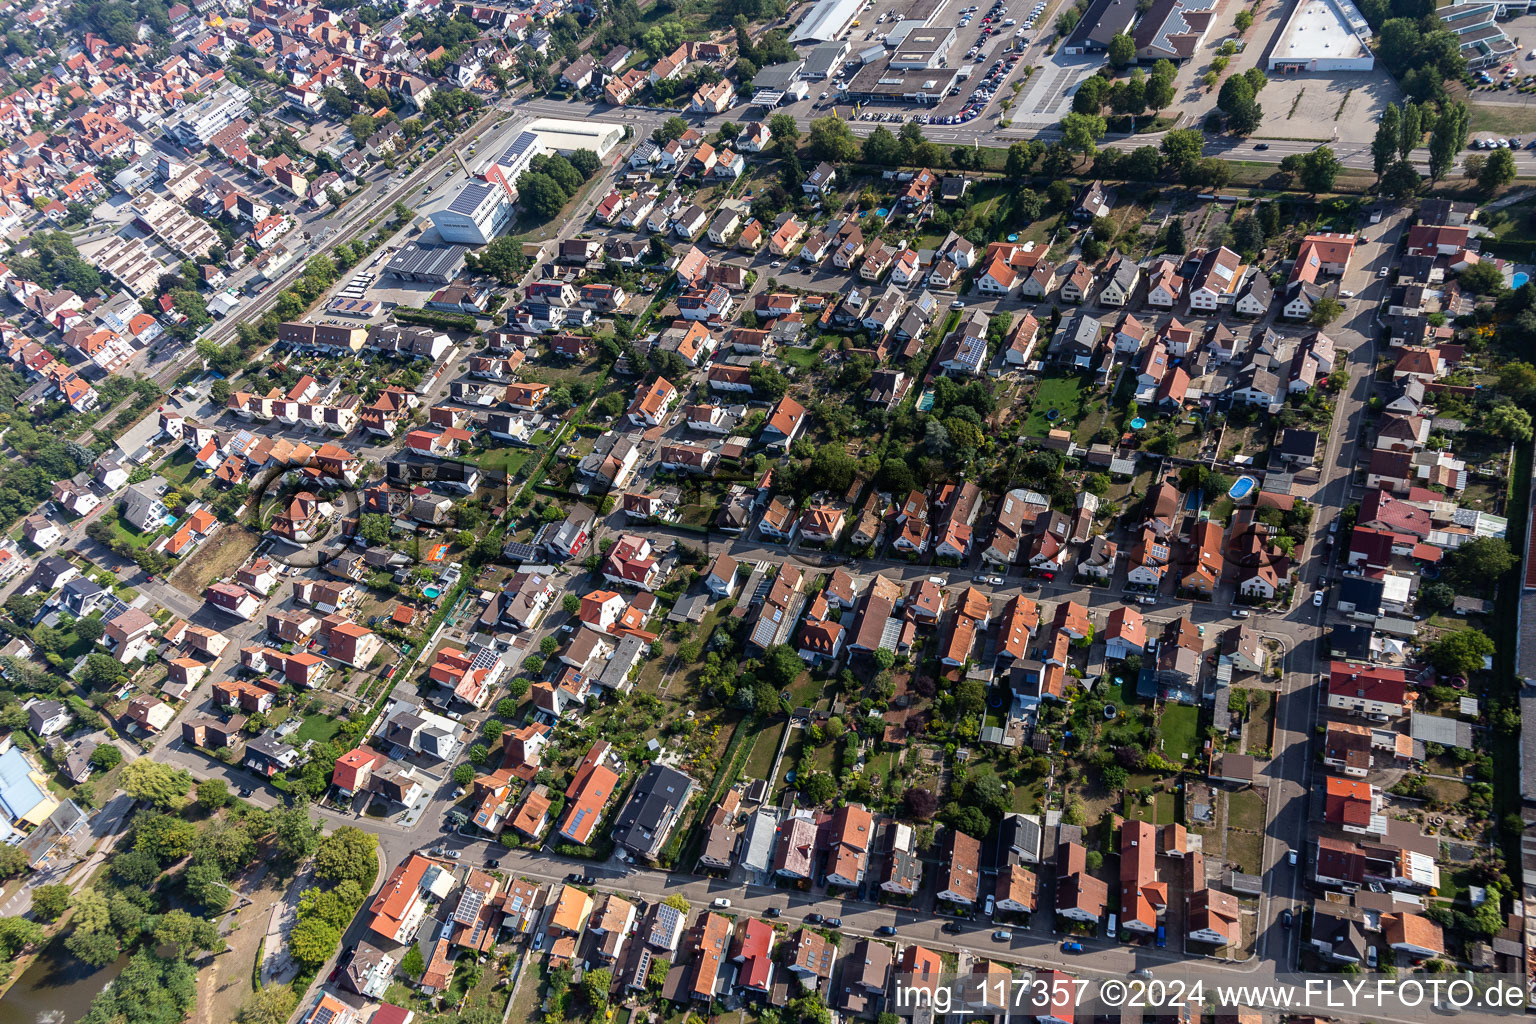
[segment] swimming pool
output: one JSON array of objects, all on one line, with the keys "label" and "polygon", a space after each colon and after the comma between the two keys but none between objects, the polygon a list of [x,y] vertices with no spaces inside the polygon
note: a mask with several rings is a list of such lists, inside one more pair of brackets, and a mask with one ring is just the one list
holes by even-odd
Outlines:
[{"label": "swimming pool", "polygon": [[1258,482],[1253,476],[1243,475],[1234,482],[1229,490],[1229,496],[1235,500],[1240,500],[1246,497],[1258,486]]},{"label": "swimming pool", "polygon": [[874,211],[876,215],[883,218],[888,216],[890,212],[888,208],[879,208]]},{"label": "swimming pool", "polygon": [[1512,277],[1512,288],[1517,289],[1527,283],[1529,279],[1529,275],[1524,272],[1515,272]]},{"label": "swimming pool", "polygon": [[433,586],[428,586],[423,588],[423,594],[428,598],[434,600],[440,596],[441,592],[440,588]]},{"label": "swimming pool", "polygon": [[1129,425],[1130,429],[1139,431],[1146,427],[1146,420],[1143,418],[1138,416],[1130,421]]}]

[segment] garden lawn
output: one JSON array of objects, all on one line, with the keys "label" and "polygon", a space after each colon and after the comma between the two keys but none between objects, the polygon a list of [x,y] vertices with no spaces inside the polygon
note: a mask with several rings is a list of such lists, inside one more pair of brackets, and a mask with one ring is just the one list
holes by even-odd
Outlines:
[{"label": "garden lawn", "polygon": [[744,769],[745,778],[766,780],[781,741],[784,729],[787,728],[787,722],[781,722],[758,733]]},{"label": "garden lawn", "polygon": [[1168,704],[1163,709],[1160,720],[1163,756],[1176,765],[1185,766],[1194,763],[1198,755],[1198,730],[1199,708],[1182,704]]},{"label": "garden lawn", "polygon": [[340,731],[341,723],[338,719],[329,718],[320,714],[313,714],[305,717],[304,722],[295,733],[295,741],[296,745],[308,740],[314,740],[318,743],[324,743],[330,740]]},{"label": "garden lawn", "polygon": [[1263,798],[1257,791],[1250,789],[1229,794],[1228,802],[1228,823],[1230,828],[1240,828],[1258,831],[1264,828],[1266,810]]},{"label": "garden lawn", "polygon": [[[1071,429],[1075,426],[1083,405],[1084,380],[1077,375],[1043,377],[1038,384],[1028,417],[1023,423],[1021,432],[1028,436],[1043,437],[1052,429],[1058,428]],[[1047,419],[1047,414],[1053,408],[1060,413],[1054,421]]]},{"label": "garden lawn", "polygon": [[532,454],[528,449],[516,448],[506,448],[489,452],[479,460],[479,468],[485,472],[503,471],[510,478],[514,477]]}]

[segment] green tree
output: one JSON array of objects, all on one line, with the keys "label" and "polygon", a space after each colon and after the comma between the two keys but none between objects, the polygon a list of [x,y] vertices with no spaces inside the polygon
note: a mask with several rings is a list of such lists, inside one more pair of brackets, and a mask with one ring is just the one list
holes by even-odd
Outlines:
[{"label": "green tree", "polygon": [[476,774],[473,766],[466,763],[461,763],[454,768],[452,778],[456,786],[466,787],[472,783]]},{"label": "green tree", "polygon": [[1457,101],[1442,104],[1440,113],[1431,132],[1429,147],[1429,165],[1431,181],[1437,182],[1446,176],[1454,165],[1457,154],[1465,147],[1469,129],[1469,112],[1464,102]]},{"label": "green tree", "polygon": [[1060,125],[1062,136],[1061,144],[1067,151],[1079,153],[1088,158],[1092,158],[1097,150],[1097,141],[1102,138],[1106,130],[1105,120],[1102,116],[1079,113],[1075,111],[1064,116]]},{"label": "green tree", "polygon": [[298,963],[311,968],[319,967],[336,951],[341,939],[341,929],[318,916],[298,920],[290,931],[287,949]]},{"label": "green tree", "polygon": [[62,883],[56,883],[37,887],[33,890],[32,903],[32,912],[35,917],[44,921],[52,921],[58,918],[69,906],[72,890],[69,885]]},{"label": "green tree", "polygon": [[272,985],[268,984],[255,991],[241,1008],[236,1017],[238,1024],[285,1024],[292,1015],[298,1004],[298,996],[290,985]]},{"label": "green tree", "polygon": [[1516,178],[1516,168],[1512,149],[1496,149],[1489,155],[1478,177],[1478,188],[1483,195],[1491,197],[1496,191]]},{"label": "green tree", "polygon": [[46,937],[46,931],[39,923],[20,917],[0,917],[0,953],[7,958],[13,958],[27,949],[39,947]]},{"label": "green tree", "polygon": [[1491,639],[1476,628],[1445,633],[1427,647],[1424,655],[1438,671],[1451,676],[1464,676],[1482,668],[1486,657],[1491,657],[1495,652],[1495,647]]},{"label": "green tree", "polygon": [[229,805],[233,800],[227,784],[223,779],[215,778],[198,781],[196,788],[196,801],[199,807],[206,812],[212,812]]},{"label": "green tree", "polygon": [[845,163],[854,159],[859,153],[859,144],[847,122],[836,116],[829,116],[812,121],[809,130],[808,142],[810,155],[815,159],[836,163]]},{"label": "green tree", "polygon": [[1331,191],[1338,174],[1343,166],[1329,146],[1320,146],[1297,157],[1296,174],[1301,185],[1309,191],[1315,193]]},{"label": "green tree", "polygon": [[1396,156],[1397,146],[1401,131],[1399,110],[1397,106],[1389,103],[1382,115],[1372,145],[1373,167],[1379,182]]},{"label": "green tree", "polygon": [[162,808],[173,808],[181,805],[192,785],[192,777],[186,770],[167,764],[159,763],[146,758],[135,760],[122,769],[119,779],[119,785],[127,794],[137,800],[144,800]]},{"label": "green tree", "polygon": [[101,889],[94,887],[88,887],[76,891],[71,900],[73,926],[76,931],[88,933],[104,931],[111,927],[111,915],[107,897]]},{"label": "green tree", "polygon": [[1116,33],[1111,39],[1108,45],[1108,59],[1112,67],[1118,70],[1128,67],[1135,59],[1136,46],[1132,37],[1125,33]]},{"label": "green tree", "polygon": [[163,864],[180,859],[190,853],[196,838],[196,830],[192,823],[178,817],[161,813],[140,813],[134,821],[135,850],[151,854]]},{"label": "green tree", "polygon": [[370,888],[377,873],[377,837],[348,824],[337,828],[321,839],[315,852],[315,872],[317,878],[337,884],[348,881],[354,882],[363,890]]},{"label": "green tree", "polygon": [[1312,325],[1320,328],[1325,327],[1336,319],[1342,314],[1343,308],[1340,302],[1330,296],[1324,296],[1316,302],[1309,317],[1309,321]]},{"label": "green tree", "polygon": [[96,770],[104,772],[109,771],[117,766],[124,759],[121,750],[112,743],[108,742],[97,746],[90,758],[90,763]]},{"label": "green tree", "polygon": [[1406,198],[1416,193],[1421,183],[1421,177],[1415,167],[1408,161],[1399,160],[1392,164],[1382,180],[1381,187],[1382,195],[1398,198]]},{"label": "green tree", "polygon": [[184,876],[185,887],[189,896],[210,913],[222,913],[233,900],[233,892],[228,885],[218,864],[211,860],[196,860],[188,866]]},{"label": "green tree", "polygon": [[359,532],[362,537],[371,544],[379,546],[387,545],[391,535],[392,527],[391,517],[383,513],[362,513],[359,517]]},{"label": "green tree", "polygon": [[158,919],[154,932],[157,945],[173,947],[181,957],[199,950],[215,951],[223,948],[225,944],[213,922],[193,915],[177,907],[167,912]]},{"label": "green tree", "polygon": [[1167,162],[1168,170],[1178,178],[1185,179],[1191,174],[1202,158],[1204,143],[1203,133],[1195,129],[1177,129],[1165,134],[1160,148]]},{"label": "green tree", "polygon": [[322,830],[320,823],[312,819],[307,801],[300,800],[272,812],[276,849],[283,858],[291,863],[303,860],[315,853],[319,845]]},{"label": "green tree", "polygon": [[112,933],[106,931],[84,932],[75,929],[64,942],[65,948],[70,954],[89,966],[98,968],[114,962],[121,953],[118,941]]},{"label": "green tree", "polygon": [[401,959],[398,970],[407,977],[414,980],[420,978],[425,971],[426,967],[425,961],[419,947],[413,944]]},{"label": "green tree", "polygon": [[1491,261],[1481,261],[1469,267],[1459,275],[1459,280],[1463,287],[1473,295],[1489,295],[1496,296],[1502,294],[1507,287],[1503,273],[1499,266]]}]

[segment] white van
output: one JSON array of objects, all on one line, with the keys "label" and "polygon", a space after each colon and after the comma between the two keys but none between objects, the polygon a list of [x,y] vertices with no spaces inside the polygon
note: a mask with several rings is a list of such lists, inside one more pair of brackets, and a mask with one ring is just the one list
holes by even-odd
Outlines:
[{"label": "white van", "polygon": [[1112,939],[1116,938],[1117,932],[1117,915],[1112,912],[1109,916],[1106,931],[1106,937]]}]

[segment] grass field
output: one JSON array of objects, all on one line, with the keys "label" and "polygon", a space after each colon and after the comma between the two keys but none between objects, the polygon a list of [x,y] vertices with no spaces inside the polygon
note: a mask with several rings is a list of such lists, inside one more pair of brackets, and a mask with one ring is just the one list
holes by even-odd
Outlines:
[{"label": "grass field", "polygon": [[[1022,426],[1021,432],[1025,435],[1043,437],[1052,429],[1060,428],[1069,429],[1075,425],[1084,403],[1085,382],[1080,376],[1048,376],[1041,379],[1033,398],[1030,413]],[[1047,419],[1047,413],[1053,409],[1058,410],[1059,414],[1055,421]]]},{"label": "grass field", "polygon": [[1237,866],[1240,872],[1250,874],[1260,874],[1263,836],[1255,832],[1243,832],[1227,831],[1226,836],[1226,859]]},{"label": "grass field", "polygon": [[479,460],[479,467],[484,472],[505,472],[509,478],[515,476],[532,454],[528,449],[516,448],[505,448],[490,452]]},{"label": "grass field", "polygon": [[753,748],[744,768],[745,778],[767,780],[768,772],[772,769],[774,757],[788,722],[782,722],[759,733],[754,742]]},{"label": "grass field", "polygon": [[1123,813],[1128,818],[1150,822],[1155,825],[1162,825],[1175,822],[1175,795],[1167,793],[1155,793],[1151,804],[1146,803],[1133,793],[1127,793],[1124,798]]},{"label": "grass field", "polygon": [[1526,134],[1536,131],[1536,105],[1507,105],[1478,102],[1474,95],[1469,103],[1469,131],[1474,134],[1478,132],[1493,132],[1503,136]]},{"label": "grass field", "polygon": [[1263,828],[1265,820],[1265,805],[1260,793],[1250,789],[1230,794],[1228,802],[1228,815],[1229,825],[1234,828],[1243,828],[1257,831]]},{"label": "grass field", "polygon": [[1168,704],[1163,709],[1160,721],[1161,734],[1163,743],[1162,755],[1174,764],[1189,765],[1197,759],[1199,750],[1198,726],[1199,708],[1181,704]]},{"label": "grass field", "polygon": [[200,597],[208,584],[231,573],[245,562],[260,540],[260,536],[239,524],[225,524],[174,571],[170,578],[172,585],[188,595]]},{"label": "grass field", "polygon": [[312,739],[320,743],[327,742],[337,734],[341,727],[341,721],[318,714],[313,714],[306,717],[303,723],[294,735],[295,743],[300,743]]}]

